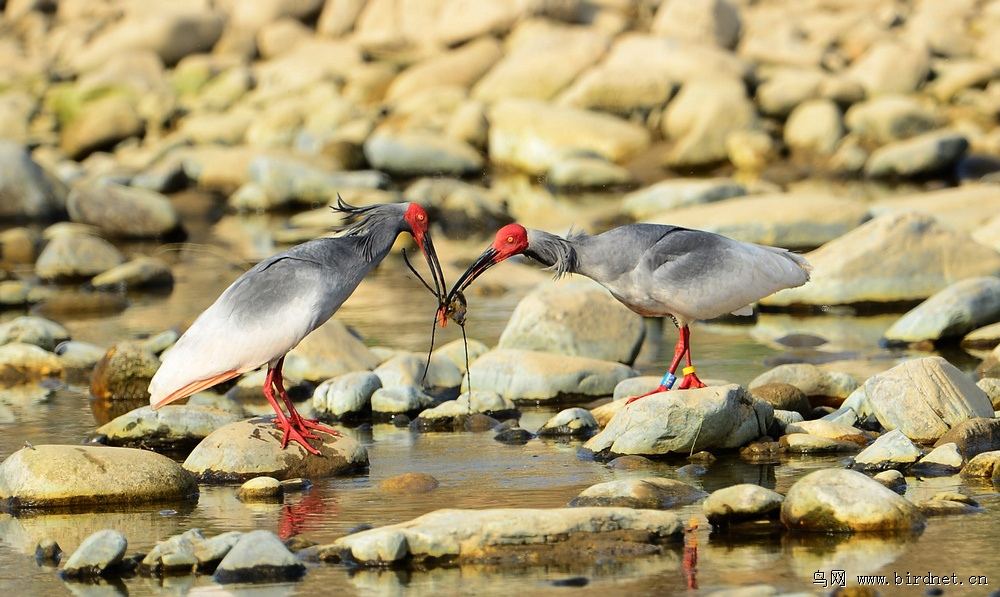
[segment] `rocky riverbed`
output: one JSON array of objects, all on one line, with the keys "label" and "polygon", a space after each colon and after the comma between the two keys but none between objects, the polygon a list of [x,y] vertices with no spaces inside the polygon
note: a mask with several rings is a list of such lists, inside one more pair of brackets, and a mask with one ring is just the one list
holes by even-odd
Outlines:
[{"label": "rocky riverbed", "polygon": [[[156,3],[7,0],[0,26],[0,319],[0,504],[0,569],[26,571],[25,553],[36,553],[40,569],[1,578],[24,592],[43,582],[95,583],[115,591],[149,581],[150,592],[237,582],[341,584],[349,567],[360,590],[383,582],[383,568],[405,570],[422,590],[501,578],[512,586],[606,592],[620,579],[636,590],[709,583],[709,592],[756,584],[761,594],[829,589],[832,572],[898,574],[903,561],[931,566],[937,551],[966,581],[945,594],[963,594],[990,572],[976,556],[982,536],[963,531],[960,548],[946,541],[966,519],[988,536],[1000,522],[1000,380],[1000,4],[963,2],[503,1],[290,0]],[[450,326],[428,362],[425,351],[434,304],[393,255],[337,316],[294,349],[284,365],[289,390],[303,412],[338,426],[344,436],[322,436],[318,458],[293,445],[281,450],[257,372],[155,412],[143,407],[149,379],[181,331],[246,267],[283,247],[325,234],[340,221],[326,207],[338,193],[354,204],[416,200],[428,207],[447,279],[454,280],[501,224],[513,221],[559,233],[644,221],[683,225],[802,251],[813,266],[811,283],[763,299],[753,319],[697,326],[720,337],[704,343],[709,387],[625,400],[656,387],[672,332],[635,315],[586,278],[553,281],[531,264],[507,262],[472,288],[466,346]],[[726,574],[728,548],[758,564]],[[437,446],[434,459],[408,458],[427,444]],[[365,308],[363,334],[344,324]],[[771,557],[778,580],[759,576]],[[496,481],[509,473],[515,491]]]}]

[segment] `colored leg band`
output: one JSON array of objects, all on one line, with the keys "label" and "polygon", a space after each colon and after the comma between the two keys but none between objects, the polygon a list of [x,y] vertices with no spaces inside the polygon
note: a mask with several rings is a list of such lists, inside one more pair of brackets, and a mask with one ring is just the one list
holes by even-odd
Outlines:
[{"label": "colored leg band", "polygon": [[688,366],[684,368],[683,367],[682,372],[685,376],[689,375],[694,374],[696,370],[694,366]]},{"label": "colored leg band", "polygon": [[667,372],[661,380],[660,385],[668,389],[672,388],[677,379],[673,373]]}]

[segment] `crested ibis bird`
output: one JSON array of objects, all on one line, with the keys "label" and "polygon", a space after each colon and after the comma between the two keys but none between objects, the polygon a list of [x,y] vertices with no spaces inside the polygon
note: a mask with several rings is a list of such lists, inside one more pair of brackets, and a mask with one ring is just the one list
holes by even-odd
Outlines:
[{"label": "crested ibis bird", "polygon": [[[360,218],[354,223],[343,227],[339,236],[315,239],[278,253],[260,262],[241,276],[209,307],[201,314],[165,355],[149,386],[151,405],[154,409],[267,364],[268,368],[263,390],[277,416],[276,426],[283,431],[282,448],[291,440],[299,443],[310,453],[319,454],[306,440],[319,438],[310,429],[340,435],[335,430],[302,417],[294,407],[283,386],[282,367],[285,355],[310,333],[328,320],[354,291],[366,275],[387,256],[399,233],[410,233],[428,262],[440,301],[444,295],[445,283],[428,228],[429,220],[425,210],[416,203],[374,205],[366,207],[353,207],[339,198],[335,211]],[[284,403],[289,415],[283,413],[278,397]]]},{"label": "crested ibis bird", "polygon": [[689,324],[697,319],[710,319],[728,313],[751,315],[752,303],[782,289],[800,286],[808,281],[811,267],[804,258],[787,250],[739,241],[713,233],[674,226],[643,223],[622,226],[594,236],[579,232],[564,238],[540,230],[528,229],[516,223],[500,228],[493,242],[461,276],[439,308],[438,316],[443,322],[445,309],[453,296],[462,291],[489,268],[515,255],[523,254],[553,269],[558,277],[568,273],[578,273],[599,282],[618,300],[634,312],[646,317],[670,316],[680,331],[673,361],[657,389],[631,400],[670,389],[676,380],[675,372],[682,358],[687,359],[679,389],[704,387],[692,363]]}]

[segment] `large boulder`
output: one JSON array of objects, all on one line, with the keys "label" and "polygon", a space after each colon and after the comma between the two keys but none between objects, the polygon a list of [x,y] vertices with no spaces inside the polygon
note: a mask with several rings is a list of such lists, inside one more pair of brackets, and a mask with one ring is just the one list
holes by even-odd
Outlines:
[{"label": "large boulder", "polygon": [[883,341],[888,344],[902,344],[958,338],[975,329],[1000,321],[1000,277],[976,277],[961,280],[939,291],[897,320],[883,335]]}]

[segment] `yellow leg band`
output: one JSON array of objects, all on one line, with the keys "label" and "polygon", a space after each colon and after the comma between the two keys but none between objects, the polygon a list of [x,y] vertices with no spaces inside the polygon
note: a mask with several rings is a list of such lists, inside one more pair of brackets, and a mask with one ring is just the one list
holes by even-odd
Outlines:
[{"label": "yellow leg band", "polygon": [[696,370],[694,366],[687,366],[682,369],[682,373],[686,376],[689,375],[694,374]]}]

